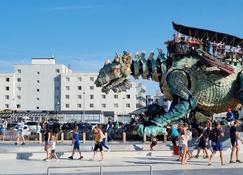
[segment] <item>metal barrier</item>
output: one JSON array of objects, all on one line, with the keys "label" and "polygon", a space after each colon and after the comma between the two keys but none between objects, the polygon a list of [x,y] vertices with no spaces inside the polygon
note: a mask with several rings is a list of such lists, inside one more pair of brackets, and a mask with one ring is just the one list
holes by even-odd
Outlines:
[{"label": "metal barrier", "polygon": [[149,174],[151,175],[153,174],[152,165],[150,164],[146,165],[142,164],[144,165],[102,165],[86,166],[70,166],[54,167],[48,167],[47,170],[47,175],[48,175],[52,174],[50,173],[50,169],[67,169],[82,168],[92,168],[96,167],[95,168],[99,167],[100,175],[103,175],[103,168],[106,167],[106,168],[109,167],[149,167]]}]

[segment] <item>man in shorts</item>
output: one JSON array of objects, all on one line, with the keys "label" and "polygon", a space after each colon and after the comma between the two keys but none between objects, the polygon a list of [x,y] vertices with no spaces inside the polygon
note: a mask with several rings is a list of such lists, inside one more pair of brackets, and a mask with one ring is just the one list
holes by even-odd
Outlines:
[{"label": "man in shorts", "polygon": [[[234,163],[239,162],[237,163],[242,163],[239,159],[239,150],[240,152],[239,142],[242,142],[243,144],[243,140],[240,137],[239,132],[237,130],[237,126],[241,123],[237,120],[234,121],[234,126],[233,124],[230,128],[230,136],[232,148],[231,149],[230,162],[228,163]],[[233,161],[233,157],[235,151],[236,153],[236,162]]]},{"label": "man in shorts", "polygon": [[104,159],[103,154],[103,148],[102,143],[103,133],[101,129],[96,126],[93,130],[95,137],[95,142],[94,151],[93,158],[90,160],[94,160],[95,158],[96,153],[99,148],[101,155],[101,160],[99,161],[102,161]]},{"label": "man in shorts", "polygon": [[210,156],[208,165],[210,166],[212,161],[213,156],[215,155],[218,150],[220,153],[221,166],[222,165],[226,165],[224,164],[223,155],[223,146],[221,141],[221,137],[224,137],[224,133],[222,128],[219,122],[217,122],[214,129],[212,131],[210,135],[212,143],[212,148],[213,150],[211,156]]}]

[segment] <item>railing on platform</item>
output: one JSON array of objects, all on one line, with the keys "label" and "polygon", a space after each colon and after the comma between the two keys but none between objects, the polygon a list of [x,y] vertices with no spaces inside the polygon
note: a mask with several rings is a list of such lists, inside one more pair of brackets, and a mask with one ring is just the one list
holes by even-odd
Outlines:
[{"label": "railing on platform", "polygon": [[102,175],[103,175],[104,170],[103,169],[103,168],[118,167],[149,167],[149,170],[148,171],[150,175],[154,174],[153,173],[152,165],[148,164],[147,165],[141,164],[142,165],[137,164],[139,165],[102,165],[86,166],[67,166],[53,167],[55,166],[51,167],[48,167],[47,170],[47,175],[51,175],[51,174],[50,170],[53,169],[74,169],[81,168],[79,169],[86,168],[97,168],[98,166],[99,170],[99,174]]}]

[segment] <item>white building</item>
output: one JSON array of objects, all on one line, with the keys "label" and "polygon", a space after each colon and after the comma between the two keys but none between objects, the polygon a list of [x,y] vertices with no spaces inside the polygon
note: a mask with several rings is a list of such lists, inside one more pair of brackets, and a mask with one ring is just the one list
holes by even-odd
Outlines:
[{"label": "white building", "polygon": [[0,102],[0,110],[9,109],[17,111],[18,113],[23,112],[33,112],[53,114],[66,120],[71,120],[101,122],[106,122],[109,117],[114,117],[114,120],[125,121],[129,121],[129,113],[135,110],[137,103],[144,103],[137,100],[145,97],[145,87],[140,84],[140,88],[136,88],[136,83],[132,82],[132,88],[124,92],[118,94],[111,91],[109,94],[102,93],[101,88],[97,88],[94,83],[98,73],[73,73],[69,68],[64,65],[58,64],[55,63],[55,58],[32,58],[32,64],[24,64],[20,65],[18,64],[14,66],[14,73],[6,74],[0,74],[0,96],[2,100]]}]

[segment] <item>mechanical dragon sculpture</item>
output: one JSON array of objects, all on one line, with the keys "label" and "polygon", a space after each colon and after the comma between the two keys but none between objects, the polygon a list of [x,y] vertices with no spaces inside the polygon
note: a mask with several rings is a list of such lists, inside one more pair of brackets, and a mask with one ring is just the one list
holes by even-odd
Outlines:
[{"label": "mechanical dragon sculpture", "polygon": [[[169,110],[162,115],[151,118],[147,121],[137,125],[139,135],[145,134],[149,136],[154,136],[162,134],[166,131],[165,126],[172,122],[180,119],[187,115],[192,110],[196,107],[201,110],[217,113],[224,112],[229,108],[235,109],[239,105],[243,103],[243,69],[242,62],[238,60],[232,62],[231,58],[225,58],[223,62],[214,57],[213,55],[196,45],[179,50],[184,47],[183,42],[172,41],[167,42],[168,53],[166,58],[161,49],[158,49],[158,55],[156,59],[154,57],[154,52],[151,52],[147,60],[145,57],[145,52],[135,54],[134,59],[129,52],[124,51],[122,56],[116,55],[111,63],[108,60],[100,71],[95,83],[97,87],[102,87],[102,91],[107,93],[111,90],[118,92],[124,91],[131,86],[129,82],[130,74],[137,80],[140,76],[144,79],[150,79],[159,83],[161,90],[168,99],[173,101]],[[202,29],[191,28],[173,23],[174,29],[185,35],[190,36],[194,34],[203,41],[219,42],[224,40],[226,44],[233,46],[238,46],[242,47],[243,44],[242,39],[229,35]]]}]

